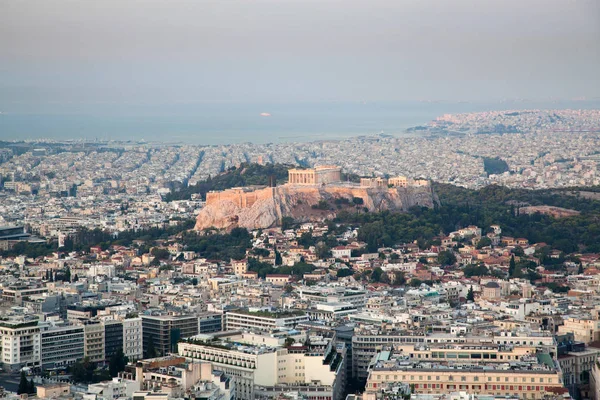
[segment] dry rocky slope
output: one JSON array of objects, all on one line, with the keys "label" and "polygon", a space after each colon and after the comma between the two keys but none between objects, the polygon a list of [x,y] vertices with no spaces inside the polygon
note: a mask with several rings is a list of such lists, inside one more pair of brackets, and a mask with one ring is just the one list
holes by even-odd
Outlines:
[{"label": "dry rocky slope", "polygon": [[[278,226],[283,217],[290,217],[299,222],[320,221],[335,217],[336,208],[334,204],[335,199],[345,198],[351,201],[355,198],[363,198],[364,206],[372,212],[387,210],[398,211],[405,211],[414,206],[432,207],[439,201],[430,186],[419,186],[403,188],[376,188],[340,185],[310,186],[284,185],[273,188],[269,187],[249,192],[252,200],[247,207],[239,206],[244,203],[239,192],[235,193],[226,190],[216,197],[207,200],[205,207],[201,210],[197,217],[195,229],[200,230],[212,227],[223,230],[229,230],[236,227],[242,227],[250,229],[267,228]],[[324,200],[331,204],[331,210],[321,210],[310,207]]]}]

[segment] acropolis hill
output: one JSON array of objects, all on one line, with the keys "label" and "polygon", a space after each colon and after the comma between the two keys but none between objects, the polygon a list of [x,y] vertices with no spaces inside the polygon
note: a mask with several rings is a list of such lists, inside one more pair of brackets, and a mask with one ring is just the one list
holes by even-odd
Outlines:
[{"label": "acropolis hill", "polygon": [[[310,169],[289,169],[288,174],[288,183],[278,186],[267,187],[259,186],[234,188],[222,191],[207,193],[205,206],[197,216],[195,229],[200,230],[213,227],[219,229],[231,229],[235,227],[244,227],[249,229],[266,228],[278,226],[283,217],[290,217],[299,222],[317,221],[335,217],[337,209],[335,200],[350,207],[357,201],[353,199],[362,199],[361,207],[365,207],[370,211],[381,211],[386,210],[405,211],[414,206],[434,207],[435,195],[429,182],[424,180],[414,180],[403,177],[385,178],[362,178],[360,184],[341,181],[341,168],[336,166],[320,166]],[[323,207],[326,201],[328,207]]]}]

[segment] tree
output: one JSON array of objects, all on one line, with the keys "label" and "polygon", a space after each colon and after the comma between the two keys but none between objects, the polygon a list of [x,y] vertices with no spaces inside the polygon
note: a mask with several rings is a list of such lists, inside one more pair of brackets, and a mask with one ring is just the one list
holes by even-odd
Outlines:
[{"label": "tree", "polygon": [[282,218],[281,223],[281,229],[285,231],[286,230],[290,229],[294,226],[295,222],[293,218],[288,216],[286,216]]},{"label": "tree", "polygon": [[370,277],[373,282],[381,282],[382,277],[383,275],[383,271],[380,267],[376,267],[372,272]]},{"label": "tree", "polygon": [[195,276],[194,278],[192,278],[191,283],[194,287],[195,286],[198,284],[198,280]]},{"label": "tree", "polygon": [[157,352],[155,348],[154,341],[152,336],[149,336],[147,349],[146,350],[146,354],[145,358],[153,358],[157,357]]},{"label": "tree", "polygon": [[582,263],[580,263],[578,269],[578,274],[582,274],[584,273],[584,269],[583,268]]},{"label": "tree", "polygon": [[471,286],[467,294],[466,300],[469,301],[474,301],[474,291],[472,286]]},{"label": "tree", "polygon": [[93,381],[94,376],[94,372],[96,365],[90,361],[88,357],[84,357],[82,360],[78,360],[72,367],[72,377],[73,381],[78,382],[88,383]]},{"label": "tree", "polygon": [[441,251],[438,255],[438,262],[443,266],[447,266],[454,265],[457,261],[456,257],[453,252],[449,250]]},{"label": "tree", "polygon": [[405,275],[403,271],[395,271],[394,274],[394,278],[393,285],[396,286],[402,286],[406,284],[406,280]]},{"label": "tree", "polygon": [[350,268],[342,268],[338,270],[337,269],[336,275],[339,279],[340,278],[353,275],[354,273],[354,271]]},{"label": "tree", "polygon": [[122,348],[119,348],[116,353],[111,356],[109,364],[109,369],[111,377],[117,377],[118,373],[124,371],[126,366],[128,362],[128,358],[124,354]]},{"label": "tree", "polygon": [[481,249],[484,247],[490,246],[492,243],[491,239],[489,237],[485,236],[483,236],[477,243],[476,247],[477,249]]},{"label": "tree", "polygon": [[509,273],[509,277],[513,277],[513,276],[515,272],[516,265],[514,257],[514,255],[511,255],[508,272]]},{"label": "tree", "polygon": [[319,259],[325,259],[331,257],[332,254],[329,247],[326,243],[322,242],[318,242],[315,249],[316,254]]},{"label": "tree", "polygon": [[73,278],[73,282],[78,282],[79,278],[77,274],[75,274]]},{"label": "tree", "polygon": [[34,394],[36,393],[36,389],[35,384],[33,380],[34,379],[30,379],[29,383],[28,384],[28,389],[27,393],[30,394]]},{"label": "tree", "polygon": [[18,384],[17,394],[25,394],[29,393],[29,385],[24,371],[21,371],[19,385]]},{"label": "tree", "polygon": [[478,265],[472,264],[466,266],[463,271],[465,277],[480,276],[484,276],[489,274],[489,270],[488,269],[485,265],[482,264]]},{"label": "tree", "polygon": [[418,287],[423,283],[420,279],[416,278],[412,278],[414,279],[411,279],[410,283],[409,283],[411,287]]},{"label": "tree", "polygon": [[282,265],[282,257],[279,251],[275,250],[275,265]]},{"label": "tree", "polygon": [[513,254],[517,256],[522,257],[525,255],[524,250],[521,246],[516,246],[512,251]]},{"label": "tree", "polygon": [[71,282],[71,271],[69,266],[67,266],[65,273],[65,281],[70,282]]}]

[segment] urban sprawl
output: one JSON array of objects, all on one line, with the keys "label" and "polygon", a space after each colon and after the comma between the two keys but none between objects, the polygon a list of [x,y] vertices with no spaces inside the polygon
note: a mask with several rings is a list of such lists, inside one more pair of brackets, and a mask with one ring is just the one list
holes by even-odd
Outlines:
[{"label": "urban sprawl", "polygon": [[[376,135],[336,141],[208,146],[127,142],[65,141],[0,142],[0,398],[269,400],[393,400],[600,399],[600,241],[600,110],[532,110],[445,115],[402,136]],[[193,229],[209,192],[229,190],[228,197],[286,183],[273,177],[243,175],[269,166],[289,169],[288,187],[300,186],[298,192],[354,181],[340,198],[321,197],[315,204],[295,204],[313,211],[310,221],[281,216],[277,225],[261,229]],[[409,187],[432,188],[431,207],[419,207],[403,212],[368,209],[360,197],[346,197],[364,187],[383,187],[382,191]],[[192,188],[199,189],[185,198],[176,194]]]}]

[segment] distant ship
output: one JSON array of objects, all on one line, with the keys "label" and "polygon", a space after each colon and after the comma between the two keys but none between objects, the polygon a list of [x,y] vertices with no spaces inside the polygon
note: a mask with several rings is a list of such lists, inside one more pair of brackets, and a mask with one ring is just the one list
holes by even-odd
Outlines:
[{"label": "distant ship", "polygon": [[261,115],[259,116],[264,117],[270,117],[271,115],[270,113],[264,112],[259,114]]}]

